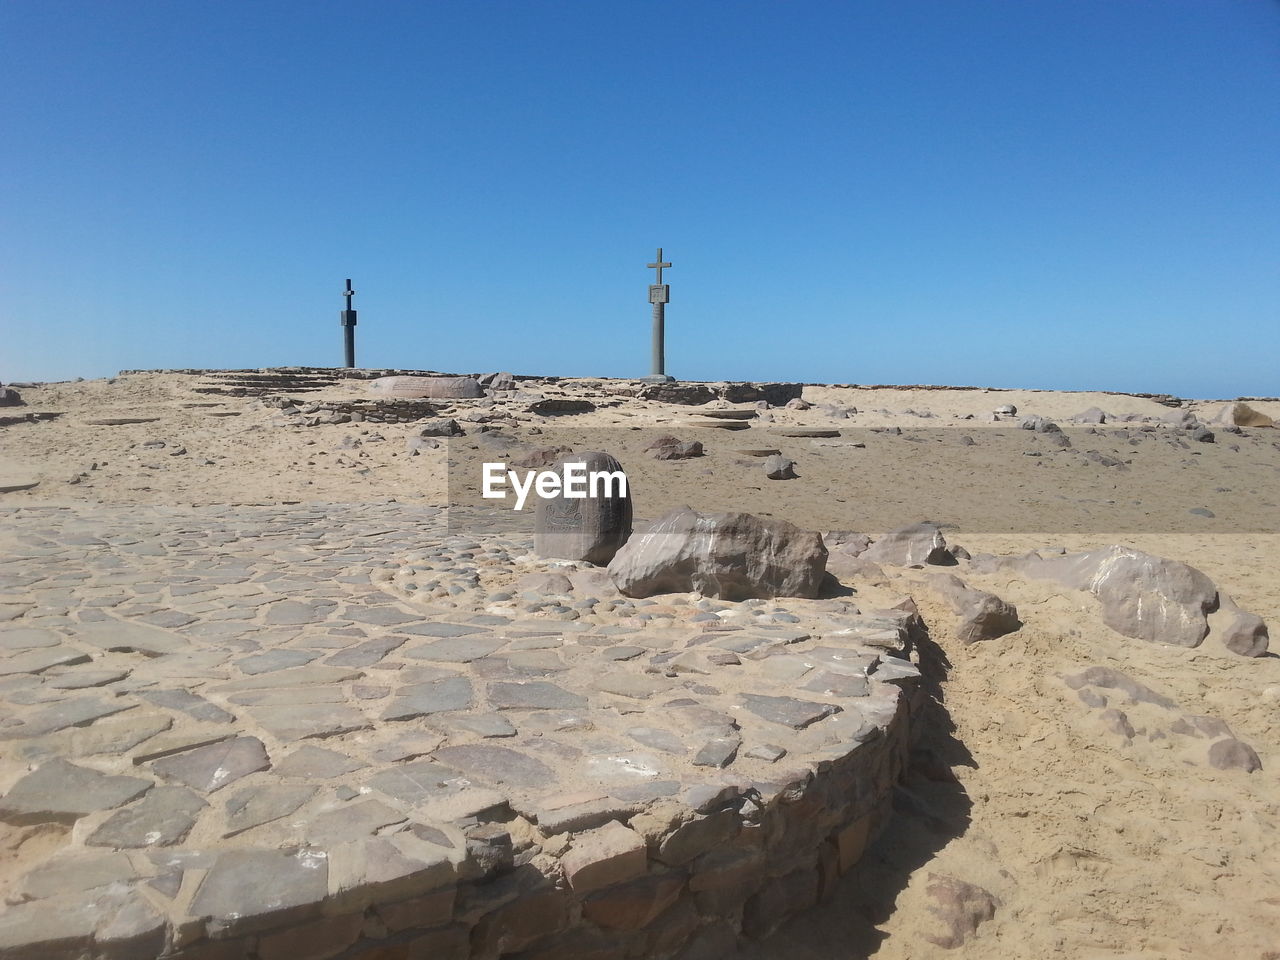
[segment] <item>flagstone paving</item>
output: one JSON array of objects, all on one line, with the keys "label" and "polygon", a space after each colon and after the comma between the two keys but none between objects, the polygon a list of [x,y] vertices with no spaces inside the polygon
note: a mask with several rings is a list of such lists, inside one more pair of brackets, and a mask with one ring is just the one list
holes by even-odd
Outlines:
[{"label": "flagstone paving", "polygon": [[[642,943],[655,923],[632,924],[637,896],[665,918],[678,900],[691,911],[682,943],[740,913],[751,895],[785,913],[804,906],[765,892],[782,867],[843,872],[852,866],[902,764],[908,715],[919,705],[918,670],[906,657],[912,612],[859,611],[852,600],[723,602],[684,596],[631,601],[615,593],[599,570],[538,560],[517,531],[451,533],[441,510],[387,503],[176,508],[124,506],[26,507],[0,511],[0,828],[11,855],[0,868],[0,957],[327,957],[413,941],[452,956],[499,956],[547,943],[571,959],[574,943],[611,929],[619,942]],[[719,898],[695,893],[720,877],[706,854],[737,844],[777,858],[739,891],[725,920]],[[557,907],[537,922],[512,914],[513,896],[575,896],[575,874],[591,909]],[[449,904],[403,906],[445,890]]]}]

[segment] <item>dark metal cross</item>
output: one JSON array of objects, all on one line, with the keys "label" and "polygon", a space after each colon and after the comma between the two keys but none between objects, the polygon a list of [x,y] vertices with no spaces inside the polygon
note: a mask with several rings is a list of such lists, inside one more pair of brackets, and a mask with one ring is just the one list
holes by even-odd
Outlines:
[{"label": "dark metal cross", "polygon": [[351,279],[347,278],[346,283],[346,288],[343,294],[346,301],[346,309],[340,312],[340,322],[344,331],[344,344],[345,364],[347,368],[355,368],[355,338],[354,329],[357,324],[357,313],[352,307],[352,299],[355,292],[351,285]]},{"label": "dark metal cross", "polygon": [[662,261],[662,248],[657,248],[656,262],[647,264],[647,268],[656,269],[656,284],[662,284],[662,269],[672,267],[672,263]]}]

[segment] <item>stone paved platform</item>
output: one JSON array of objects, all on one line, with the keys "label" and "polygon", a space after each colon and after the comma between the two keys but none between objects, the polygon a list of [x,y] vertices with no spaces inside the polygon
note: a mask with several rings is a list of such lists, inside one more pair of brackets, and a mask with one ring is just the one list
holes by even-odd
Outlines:
[{"label": "stone paved platform", "polygon": [[725,602],[681,596],[632,601],[615,594],[601,570],[537,561],[520,535],[450,535],[440,510],[392,503],[191,508],[35,507],[0,511],[0,888],[0,958],[171,957],[193,960],[314,958],[716,956],[815,903],[883,825],[921,695],[908,653],[913,614],[905,610],[859,611],[852,600]]}]

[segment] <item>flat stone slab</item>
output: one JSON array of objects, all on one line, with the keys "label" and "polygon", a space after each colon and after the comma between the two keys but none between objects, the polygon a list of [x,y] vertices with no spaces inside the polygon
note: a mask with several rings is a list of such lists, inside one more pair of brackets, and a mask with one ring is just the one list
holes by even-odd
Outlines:
[{"label": "flat stone slab", "polygon": [[589,703],[586,697],[549,682],[539,681],[523,682],[497,682],[489,684],[486,695],[489,703],[496,709],[581,709]]},{"label": "flat stone slab", "polygon": [[158,846],[170,846],[184,840],[206,803],[199,795],[186,788],[161,786],[149,791],[145,796],[115,813],[85,840],[86,844],[93,846],[136,849]]},{"label": "flat stone slab", "polygon": [[287,743],[305,739],[331,737],[372,726],[372,721],[364,712],[353,706],[332,704],[299,704],[292,705],[248,707],[249,711],[258,724],[282,742]]},{"label": "flat stone slab", "polygon": [[743,697],[743,705],[745,709],[768,721],[798,729],[802,729],[840,710],[838,705],[815,702],[786,697],[752,694],[748,694]]},{"label": "flat stone slab", "polygon": [[469,636],[449,637],[430,643],[409,647],[404,650],[404,655],[416,659],[450,663],[467,663],[489,656],[502,648],[507,643],[504,638],[486,635],[482,636]]},{"label": "flat stone slab", "polygon": [[47,823],[73,824],[79,818],[98,811],[114,809],[142,795],[155,785],[152,780],[135,777],[107,775],[58,758],[44,764],[18,781],[0,801],[0,820],[16,825]]},{"label": "flat stone slab", "polygon": [[39,737],[72,727],[86,724],[133,708],[132,703],[115,700],[108,700],[95,696],[80,696],[75,699],[63,700],[42,708],[28,716],[26,722],[14,727],[0,728],[0,739]]},{"label": "flat stone slab", "polygon": [[486,626],[445,622],[429,622],[414,624],[398,628],[398,632],[422,636],[446,638],[451,637],[458,637],[491,632]]},{"label": "flat stone slab", "polygon": [[439,712],[466,710],[472,706],[474,697],[471,681],[464,677],[451,677],[427,683],[406,685],[398,689],[395,697],[382,715],[383,720],[408,720]]},{"label": "flat stone slab", "polygon": [[226,828],[223,837],[231,837],[255,827],[287,817],[316,795],[318,788],[314,786],[281,784],[266,784],[241,790],[226,799]]},{"label": "flat stone slab", "polygon": [[148,702],[157,706],[179,711],[201,721],[213,723],[229,723],[236,719],[234,715],[203,698],[182,689],[139,691],[138,695]]},{"label": "flat stone slab", "polygon": [[833,438],[841,436],[840,430],[828,428],[787,428],[775,428],[771,431],[785,437],[798,438]]},{"label": "flat stone slab", "polygon": [[741,420],[709,419],[705,420],[690,420],[684,424],[687,428],[696,429],[714,429],[730,431],[739,431],[749,429],[752,425],[748,422]]},{"label": "flat stone slab", "polygon": [[18,628],[7,628],[0,633],[0,650],[6,651],[53,647],[60,645],[63,641],[63,636],[51,630],[40,628],[20,627]]},{"label": "flat stone slab", "polygon": [[323,622],[336,609],[337,603],[330,601],[306,601],[285,600],[272,604],[267,608],[264,623],[271,625],[302,625]]},{"label": "flat stone slab", "polygon": [[284,760],[275,766],[275,773],[281,777],[314,780],[330,780],[339,778],[362,768],[365,764],[340,752],[308,744],[304,744],[286,756]]},{"label": "flat stone slab", "polygon": [[295,853],[261,850],[230,850],[219,854],[201,883],[191,904],[190,911],[193,916],[207,919],[214,932],[225,936],[248,933],[271,925],[269,920],[274,914],[287,919],[291,912],[320,902],[328,892],[328,866],[326,858],[304,849]]},{"label": "flat stone slab", "polygon": [[80,624],[75,629],[76,639],[108,651],[137,652],[149,656],[160,656],[168,654],[186,652],[190,647],[189,643],[181,637],[166,630],[143,623],[113,620]]},{"label": "flat stone slab", "polygon": [[750,420],[755,419],[756,413],[755,409],[735,410],[704,410],[699,410],[699,416],[711,419],[735,421],[740,420]]},{"label": "flat stone slab", "polygon": [[557,782],[556,774],[551,768],[538,759],[505,747],[483,744],[471,744],[439,748],[434,754],[435,758],[448,766],[454,767],[471,776],[494,785],[509,785],[521,788],[534,788],[551,786]]},{"label": "flat stone slab", "polygon": [[7,657],[0,658],[0,677],[26,673],[37,674],[56,666],[62,666],[88,662],[91,658],[79,650],[66,646],[57,646],[23,651]]},{"label": "flat stone slab", "polygon": [[155,761],[151,767],[163,778],[184,783],[205,794],[214,792],[250,774],[270,768],[270,761],[263,743],[255,737],[240,737],[194,749]]},{"label": "flat stone slab", "polygon": [[115,426],[120,425],[139,424],[156,422],[161,418],[155,417],[107,417],[105,418],[99,418],[83,419],[83,423],[89,425]]}]

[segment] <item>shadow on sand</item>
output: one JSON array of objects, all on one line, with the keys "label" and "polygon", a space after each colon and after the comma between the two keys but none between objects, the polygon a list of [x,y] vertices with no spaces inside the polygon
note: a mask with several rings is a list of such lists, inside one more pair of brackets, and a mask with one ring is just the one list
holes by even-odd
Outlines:
[{"label": "shadow on sand", "polygon": [[963,835],[969,826],[972,804],[965,790],[950,771],[955,766],[977,767],[971,753],[955,735],[956,729],[946,705],[944,684],[951,666],[944,650],[923,629],[916,639],[923,680],[929,699],[924,712],[924,730],[912,752],[910,766],[894,793],[893,816],[887,828],[866,853],[860,863],[837,884],[828,899],[786,923],[766,939],[746,947],[734,955],[738,960],[853,960],[874,955],[888,936],[876,928],[892,915],[898,897],[913,875],[952,840]]}]

